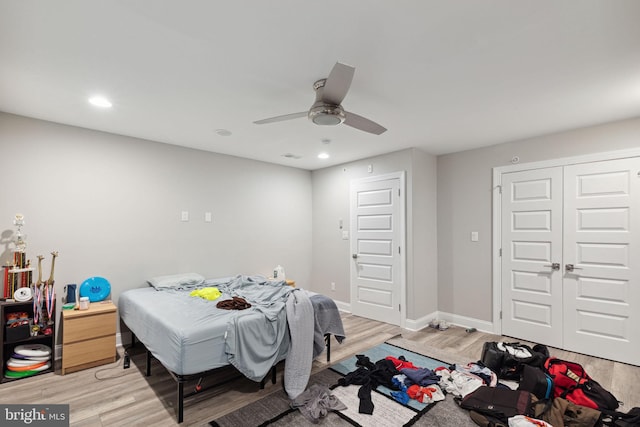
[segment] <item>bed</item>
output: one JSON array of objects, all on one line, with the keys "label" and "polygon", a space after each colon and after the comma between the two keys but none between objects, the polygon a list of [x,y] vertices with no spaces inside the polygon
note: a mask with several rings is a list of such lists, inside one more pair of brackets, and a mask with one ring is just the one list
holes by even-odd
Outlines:
[{"label": "bed", "polygon": [[[287,317],[287,302],[294,295],[306,295],[313,308],[307,319],[297,319],[291,327],[310,322],[313,326],[313,338],[301,345],[311,346],[313,350],[302,352],[316,358],[326,345],[329,360],[331,334],[341,343],[345,336],[340,317],[335,302],[328,297],[288,286],[283,282],[270,281],[260,276],[237,276],[204,280],[200,275],[190,274],[163,277],[150,280],[152,286],[125,291],[119,296],[118,305],[121,319],[132,332],[133,340],[139,340],[147,350],[146,374],[150,376],[150,361],[152,356],[162,364],[177,382],[177,421],[183,422],[184,402],[184,382],[213,374],[220,368],[232,365],[246,377],[263,385],[269,374],[275,383],[275,365],[292,354],[301,343],[298,337],[293,344],[290,337],[307,336],[290,329]],[[227,310],[215,307],[219,301],[228,301],[233,297],[241,297],[251,304],[250,308],[242,310]],[[191,295],[194,291],[215,288],[221,293],[217,299],[211,300]]]}]

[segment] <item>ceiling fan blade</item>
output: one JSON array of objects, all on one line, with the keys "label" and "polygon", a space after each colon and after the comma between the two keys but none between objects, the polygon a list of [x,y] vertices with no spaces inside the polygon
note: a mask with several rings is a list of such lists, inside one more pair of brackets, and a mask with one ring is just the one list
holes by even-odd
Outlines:
[{"label": "ceiling fan blade", "polygon": [[337,62],[327,78],[322,93],[322,101],[329,104],[336,105],[340,105],[345,97],[349,89],[353,79],[355,68],[341,63]]},{"label": "ceiling fan blade", "polygon": [[387,129],[380,125],[368,119],[353,113],[347,112],[345,110],[345,120],[343,124],[350,126],[363,131],[377,135],[384,133]]},{"label": "ceiling fan blade", "polygon": [[277,122],[289,120],[298,118],[305,117],[309,114],[306,110],[305,112],[301,112],[284,115],[269,118],[256,121],[252,122],[255,124],[264,124]]}]

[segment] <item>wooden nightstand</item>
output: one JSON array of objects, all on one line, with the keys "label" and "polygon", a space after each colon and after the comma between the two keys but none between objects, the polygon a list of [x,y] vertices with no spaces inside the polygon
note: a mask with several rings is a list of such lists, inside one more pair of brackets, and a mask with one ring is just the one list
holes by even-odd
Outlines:
[{"label": "wooden nightstand", "polygon": [[116,358],[116,306],[111,302],[105,303],[98,302],[90,304],[89,310],[62,310],[62,375],[84,369],[114,362]]}]

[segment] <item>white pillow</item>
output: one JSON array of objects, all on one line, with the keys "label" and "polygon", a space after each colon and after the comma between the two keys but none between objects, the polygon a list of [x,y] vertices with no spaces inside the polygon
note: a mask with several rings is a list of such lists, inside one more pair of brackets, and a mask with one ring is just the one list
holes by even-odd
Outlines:
[{"label": "white pillow", "polygon": [[203,283],[205,279],[202,275],[195,273],[183,273],[185,274],[180,274],[161,276],[156,277],[146,280],[150,285],[157,289],[164,288],[170,288],[177,287],[185,285],[197,285]]}]

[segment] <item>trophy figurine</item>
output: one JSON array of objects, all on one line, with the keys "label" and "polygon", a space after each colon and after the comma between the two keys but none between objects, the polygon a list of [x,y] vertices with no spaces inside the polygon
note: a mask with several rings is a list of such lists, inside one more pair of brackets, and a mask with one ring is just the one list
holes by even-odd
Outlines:
[{"label": "trophy figurine", "polygon": [[26,251],[26,236],[22,236],[21,229],[24,224],[24,215],[17,213],[14,218],[13,223],[17,228],[17,232],[16,236],[15,241],[16,250],[22,252]]}]

